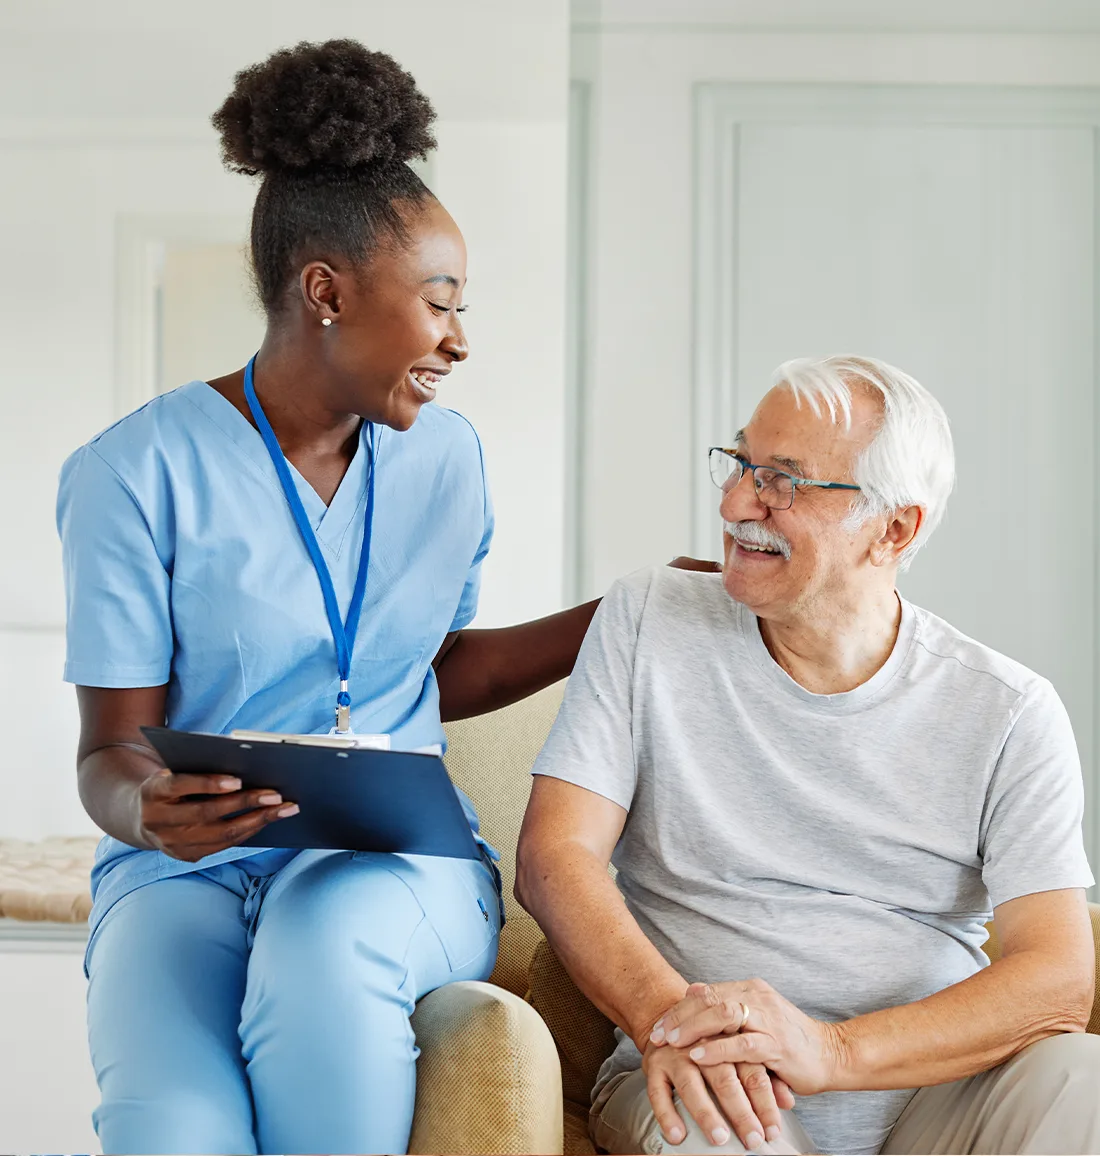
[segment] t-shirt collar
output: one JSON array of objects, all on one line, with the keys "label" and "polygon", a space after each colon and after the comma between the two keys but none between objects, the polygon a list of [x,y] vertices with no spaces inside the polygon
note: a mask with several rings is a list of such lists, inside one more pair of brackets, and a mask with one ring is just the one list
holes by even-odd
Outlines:
[{"label": "t-shirt collar", "polygon": [[895,644],[887,661],[869,680],[852,690],[834,694],[819,694],[809,691],[797,682],[774,660],[762,638],[757,617],[748,607],[738,603],[741,628],[751,659],[758,672],[780,692],[800,700],[814,709],[829,713],[847,713],[863,709],[873,704],[906,665],[916,633],[916,615],[911,604],[898,594],[901,610],[901,619]]}]

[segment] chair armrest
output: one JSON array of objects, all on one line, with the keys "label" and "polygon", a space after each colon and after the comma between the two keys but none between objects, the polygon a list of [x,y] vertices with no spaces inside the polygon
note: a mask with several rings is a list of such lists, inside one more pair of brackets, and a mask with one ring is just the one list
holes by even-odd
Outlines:
[{"label": "chair armrest", "polygon": [[1100,1034],[1100,905],[1089,903],[1089,910],[1097,956],[1096,961],[1096,985],[1093,1009],[1087,1029],[1089,1033]]},{"label": "chair armrest", "polygon": [[513,994],[486,982],[462,981],[443,986],[421,1000],[411,1020],[421,1054],[417,1066],[416,1107],[408,1152],[424,1154],[443,1153],[561,1154],[563,1139],[562,1073],[551,1033],[533,1008]]}]

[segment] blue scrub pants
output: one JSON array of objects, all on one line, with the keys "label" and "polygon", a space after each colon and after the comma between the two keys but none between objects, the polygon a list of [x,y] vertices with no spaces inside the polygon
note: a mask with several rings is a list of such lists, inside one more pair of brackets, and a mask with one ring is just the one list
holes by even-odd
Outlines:
[{"label": "blue scrub pants", "polygon": [[88,1024],[92,1058],[103,1099],[93,1118],[104,1153],[405,1153],[414,1110],[417,1049],[409,1020],[417,999],[450,980],[487,978],[494,966],[500,921],[495,872],[487,862],[389,854],[271,850],[251,858],[156,881],[128,893],[107,912],[89,944]]}]

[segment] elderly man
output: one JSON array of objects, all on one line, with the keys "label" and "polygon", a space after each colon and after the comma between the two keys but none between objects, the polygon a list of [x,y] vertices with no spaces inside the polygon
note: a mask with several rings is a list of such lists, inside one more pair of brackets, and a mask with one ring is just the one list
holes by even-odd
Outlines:
[{"label": "elderly man", "polygon": [[[733,448],[709,451],[726,533],[722,575],[652,568],[612,588],[593,621],[555,726],[541,756],[520,842],[517,897],[538,920],[580,989],[619,1026],[619,1045],[600,1071],[591,1117],[595,1143],[609,1152],[741,1152],[1100,1153],[1100,1039],[1083,1034],[1093,998],[1093,943],[1083,891],[1093,882],[1081,841],[1082,783],[1074,740],[1064,708],[1049,682],[898,596],[896,578],[941,519],[954,478],[952,443],[942,408],[912,377],[871,358],[786,363]],[[989,966],[981,950],[993,912],[1004,954]],[[960,559],[959,582],[978,580]]]}]

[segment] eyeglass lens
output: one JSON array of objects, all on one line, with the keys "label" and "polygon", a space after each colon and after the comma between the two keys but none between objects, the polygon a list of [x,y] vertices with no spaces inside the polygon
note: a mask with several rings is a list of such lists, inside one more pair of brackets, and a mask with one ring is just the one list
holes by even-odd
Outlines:
[{"label": "eyeglass lens", "polygon": [[[794,487],[789,475],[764,467],[754,469],[754,487],[761,502],[770,508],[786,509],[792,506]],[[731,491],[740,481],[745,468],[741,460],[721,450],[713,450],[710,454],[710,470],[713,482],[725,493]]]}]

